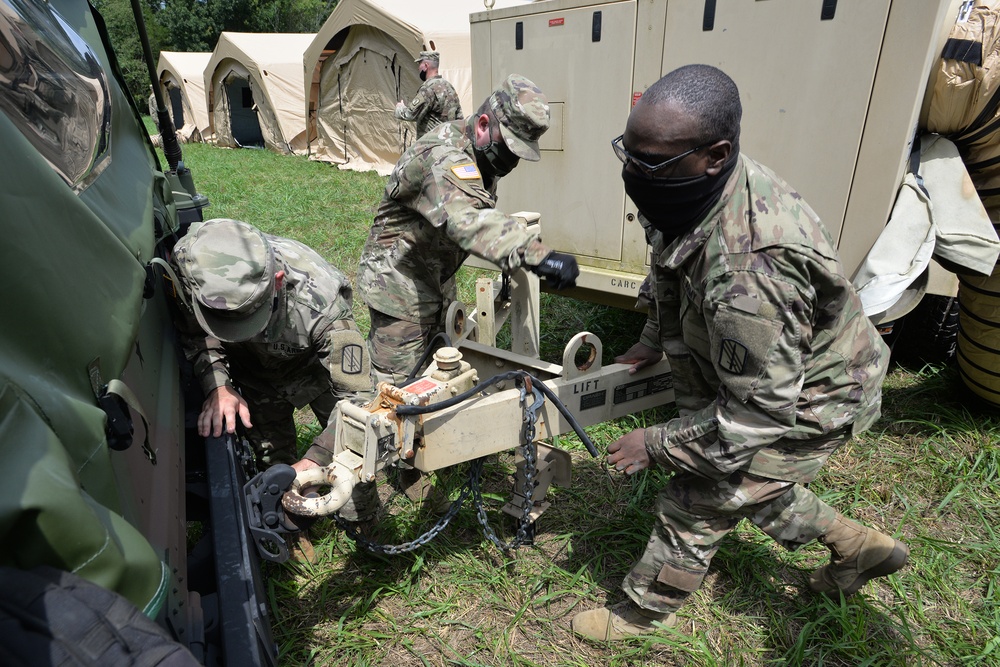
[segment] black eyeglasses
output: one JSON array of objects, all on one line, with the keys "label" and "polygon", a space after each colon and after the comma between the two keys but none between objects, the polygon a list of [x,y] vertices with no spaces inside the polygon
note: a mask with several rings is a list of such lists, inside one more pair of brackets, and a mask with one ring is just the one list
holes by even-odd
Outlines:
[{"label": "black eyeglasses", "polygon": [[625,165],[634,164],[647,175],[652,176],[659,171],[673,163],[677,162],[691,154],[708,147],[715,143],[715,141],[708,142],[686,151],[659,164],[652,165],[631,155],[624,147],[623,142],[623,135],[621,135],[612,140],[611,144],[616,156]]}]

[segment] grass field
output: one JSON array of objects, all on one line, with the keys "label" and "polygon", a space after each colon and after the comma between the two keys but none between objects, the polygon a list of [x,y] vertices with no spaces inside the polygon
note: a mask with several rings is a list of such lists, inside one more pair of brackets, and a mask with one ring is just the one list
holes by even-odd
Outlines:
[{"label": "grass field", "polygon": [[[310,531],[320,560],[313,566],[291,563],[266,568],[274,630],[283,665],[493,666],[692,665],[1000,665],[1000,615],[998,561],[1000,547],[1000,420],[995,410],[981,408],[962,388],[953,367],[894,368],[886,381],[882,417],[872,430],[837,453],[811,488],[844,513],[907,541],[912,550],[910,565],[896,575],[872,583],[849,601],[831,601],[812,595],[805,584],[809,572],[826,561],[828,550],[815,543],[795,553],[784,552],[745,521],[726,539],[701,590],[683,610],[677,632],[609,645],[581,641],[568,631],[572,614],[624,599],[617,585],[644,547],[655,517],[649,513],[665,475],[653,469],[626,479],[590,457],[575,437],[559,439],[575,460],[573,486],[550,491],[552,506],[539,522],[534,545],[520,548],[508,558],[483,536],[473,511],[466,506],[443,534],[416,552],[395,557],[375,556],[360,549],[330,522],[317,523]],[[385,180],[375,175],[339,171],[331,166],[254,150],[233,151],[191,144],[183,149],[200,191],[213,202],[205,217],[239,217],[269,232],[301,239],[352,276]],[[544,296],[542,309],[544,356],[554,357],[573,333],[586,328],[601,336],[608,356],[626,350],[638,335],[644,317],[563,298]],[[387,513],[374,535],[387,544],[414,538],[432,522],[385,483],[380,485]],[[500,510],[512,487],[513,455],[502,455],[485,463],[484,494],[489,520],[506,540],[512,536]],[[665,421],[668,407],[590,428],[588,433],[600,449],[634,427]],[[455,491],[462,484],[466,469],[459,465],[442,480]],[[472,271],[463,270],[462,297],[471,301]],[[358,324],[367,332],[367,312],[355,303]],[[302,442],[316,432],[316,425],[304,424]]]}]

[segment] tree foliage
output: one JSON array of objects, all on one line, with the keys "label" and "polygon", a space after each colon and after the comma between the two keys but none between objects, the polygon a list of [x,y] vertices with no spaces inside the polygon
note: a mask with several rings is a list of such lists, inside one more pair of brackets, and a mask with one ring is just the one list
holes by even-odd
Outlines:
[{"label": "tree foliage", "polygon": [[[334,8],[338,0],[140,0],[155,66],[160,51],[202,52],[213,50],[222,31],[249,32],[310,33],[317,32]],[[145,109],[150,83],[130,0],[91,0],[104,17],[121,68],[129,88],[141,109]]]}]

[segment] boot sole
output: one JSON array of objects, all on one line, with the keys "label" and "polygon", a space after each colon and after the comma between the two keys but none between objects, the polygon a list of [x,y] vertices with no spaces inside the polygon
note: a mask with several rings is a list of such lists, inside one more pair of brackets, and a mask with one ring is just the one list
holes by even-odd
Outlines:
[{"label": "boot sole", "polygon": [[[871,579],[891,574],[901,569],[908,562],[909,548],[900,541],[895,540],[894,548],[888,557],[878,564],[860,573],[857,579],[847,589],[841,589],[845,597],[851,596],[855,593]],[[830,591],[829,596],[838,591]]]}]

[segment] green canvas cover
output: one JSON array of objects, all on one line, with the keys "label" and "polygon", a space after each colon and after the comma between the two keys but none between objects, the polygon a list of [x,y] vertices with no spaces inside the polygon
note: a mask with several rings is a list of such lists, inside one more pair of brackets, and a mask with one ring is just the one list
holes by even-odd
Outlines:
[{"label": "green canvas cover", "polygon": [[[171,229],[170,195],[139,120],[117,77],[89,5],[81,0],[54,0],[48,4],[25,0],[0,0],[0,212],[0,255],[5,293],[0,328],[0,519],[0,564],[26,569],[44,564],[67,570],[117,592],[153,617],[166,601],[169,549],[144,538],[129,470],[145,466],[150,474],[176,467],[176,455],[162,443],[163,435],[176,446],[182,437],[163,420],[178,414],[176,395],[165,407],[149,405],[159,386],[177,387],[171,347],[152,340],[146,350],[139,339],[141,329],[160,339],[169,328],[161,296],[143,301],[146,266],[155,253],[154,212],[161,218],[160,228]],[[136,441],[127,452],[111,452],[105,437],[106,417],[95,396],[95,388],[124,376],[150,417],[150,448],[158,454],[155,466],[142,452],[145,428],[136,418]]]}]

